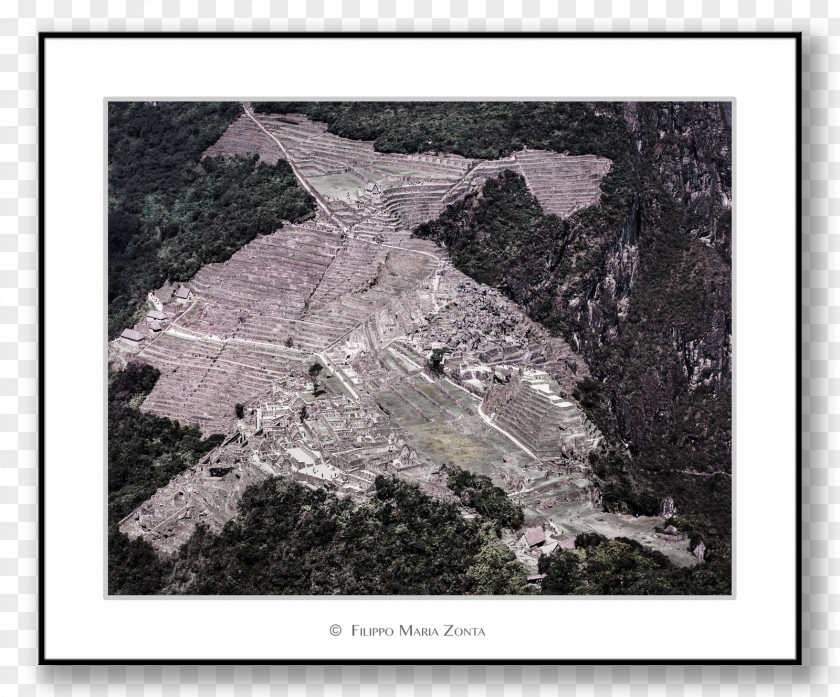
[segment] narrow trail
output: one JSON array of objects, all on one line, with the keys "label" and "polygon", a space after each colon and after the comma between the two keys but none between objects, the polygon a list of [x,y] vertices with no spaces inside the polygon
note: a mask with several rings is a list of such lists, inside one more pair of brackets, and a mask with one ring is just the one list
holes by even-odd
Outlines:
[{"label": "narrow trail", "polygon": [[380,243],[365,239],[356,237],[354,240],[378,247],[385,247],[411,253],[423,255],[434,260],[439,263],[444,261],[438,256],[434,254],[420,250],[382,243]]},{"label": "narrow trail", "polygon": [[719,475],[728,476],[726,477],[732,478],[732,474],[727,472],[721,471],[707,472],[709,473],[690,470],[670,470],[673,472],[695,476],[706,477],[711,477]]},{"label": "narrow trail", "polygon": [[324,198],[314,188],[298,168],[287,149],[279,139],[268,131],[258,119],[254,116],[252,107],[246,103],[242,103],[243,110],[248,117],[259,127],[262,132],[276,143],[284,158],[290,166],[296,178],[304,189],[314,198],[316,202],[323,210],[331,221],[340,230],[344,230],[344,225],[336,217]]}]

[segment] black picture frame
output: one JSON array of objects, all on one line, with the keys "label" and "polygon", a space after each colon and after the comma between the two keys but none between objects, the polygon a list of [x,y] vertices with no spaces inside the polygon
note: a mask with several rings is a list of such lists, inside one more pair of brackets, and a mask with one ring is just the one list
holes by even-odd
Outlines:
[{"label": "black picture frame", "polygon": [[[40,144],[38,167],[39,194],[38,199],[38,289],[40,300],[38,307],[38,372],[38,470],[38,661],[40,665],[76,665],[78,661],[50,657],[45,650],[45,577],[48,567],[44,554],[44,529],[46,517],[45,492],[49,485],[45,469],[45,342],[51,340],[45,324],[44,292],[45,288],[45,199],[49,194],[45,179],[45,164],[51,154],[44,149],[46,119],[50,118],[45,92],[45,62],[51,41],[58,39],[197,39],[246,39],[347,38],[347,33],[263,32],[246,33],[230,32],[160,32],[154,33],[132,32],[117,33],[95,32],[41,32],[38,36],[38,140]],[[632,40],[641,38],[670,39],[777,39],[795,42],[796,58],[796,164],[795,173],[796,217],[796,256],[794,260],[796,285],[796,384],[802,385],[802,241],[802,32],[696,32],[674,33],[663,32],[523,33],[439,33],[359,32],[351,35],[354,39],[376,41],[384,38],[439,39],[468,39],[475,40],[523,38],[556,39],[583,41],[600,38]],[[796,654],[794,658],[756,660],[722,659],[714,662],[704,659],[623,660],[619,658],[594,658],[590,660],[481,660],[484,665],[740,665],[802,665],[803,652],[802,609],[802,436],[803,428],[801,387],[796,396],[796,568]],[[186,660],[174,658],[155,661],[155,665],[406,665],[404,661],[372,659],[350,661],[334,659],[312,660]],[[148,661],[127,657],[119,660],[84,660],[85,665],[147,665]],[[450,661],[413,660],[411,665],[476,665],[476,660],[454,659]]]}]

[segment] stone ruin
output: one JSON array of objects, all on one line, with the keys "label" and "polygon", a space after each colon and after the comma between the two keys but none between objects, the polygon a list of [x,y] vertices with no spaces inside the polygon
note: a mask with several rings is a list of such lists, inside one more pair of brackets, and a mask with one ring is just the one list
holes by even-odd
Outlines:
[{"label": "stone ruin", "polygon": [[[119,339],[108,348],[113,361],[141,360],[158,367],[162,376],[140,408],[229,437],[200,463],[171,482],[120,523],[129,536],[143,535],[162,551],[174,551],[201,521],[217,531],[233,516],[245,487],[271,476],[285,476],[356,499],[368,495],[377,474],[395,475],[418,483],[428,494],[453,501],[452,493],[434,477],[441,463],[413,445],[416,428],[439,424],[495,454],[494,477],[519,502],[550,507],[594,497],[586,477],[585,455],[601,436],[567,395],[588,370],[582,358],[500,293],[473,281],[453,267],[445,252],[429,241],[413,238],[407,230],[438,215],[445,206],[507,168],[521,173],[545,210],[563,216],[598,201],[600,180],[609,169],[610,161],[592,156],[576,157],[526,150],[504,160],[488,162],[441,154],[398,155],[375,152],[372,143],[341,139],[300,115],[256,115],[247,103],[246,112],[203,156],[258,154],[265,162],[287,159],[300,185],[314,196],[319,210],[314,221],[287,225],[244,246],[226,262],[206,265],[185,286],[186,298],[178,299],[171,284],[149,293],[150,309],[167,315],[159,331],[138,324],[142,340]],[[443,352],[443,374],[433,376],[427,364],[433,347]],[[306,370],[317,360],[324,366],[316,398]],[[237,419],[233,405],[245,404],[245,419]]]},{"label": "stone ruin", "polygon": [[[390,424],[387,416],[368,400],[363,402],[342,397],[309,402],[298,392],[273,392],[270,400],[248,407],[239,431],[195,466],[175,478],[120,522],[120,530],[132,538],[142,536],[160,551],[173,552],[187,540],[200,522],[218,533],[234,515],[245,488],[273,476],[289,477],[310,488],[324,488],[340,496],[363,497],[369,493],[378,474],[402,475],[427,463]],[[308,408],[306,418],[300,418],[304,405]]]},{"label": "stone ruin", "polygon": [[675,504],[673,498],[665,498],[660,502],[660,506],[659,515],[663,518],[668,519],[674,516],[677,512]]},{"label": "stone ruin", "polygon": [[561,392],[557,384],[545,371],[520,368],[510,374],[510,381],[506,383],[495,382],[484,395],[483,408],[501,426],[516,436],[538,457],[549,458],[561,455],[570,456],[574,454],[585,455],[597,446],[602,436],[598,430],[585,416],[580,407]]}]

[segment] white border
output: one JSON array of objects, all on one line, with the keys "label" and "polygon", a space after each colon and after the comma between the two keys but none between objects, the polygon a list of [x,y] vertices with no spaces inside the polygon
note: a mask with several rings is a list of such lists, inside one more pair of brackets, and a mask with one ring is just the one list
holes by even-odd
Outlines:
[{"label": "white border", "polygon": [[[795,656],[795,465],[796,461],[795,302],[795,43],[793,39],[548,39],[510,36],[504,39],[265,39],[55,38],[45,41],[45,126],[45,398],[45,653],[41,660],[277,660],[517,661],[660,660],[792,660]],[[108,98],[375,98],[714,99],[733,97],[737,101],[736,286],[737,597],[733,598],[179,598],[105,599],[104,592],[102,494],[104,488],[101,444],[105,440],[103,354],[104,332],[79,333],[77,322],[80,308],[104,308],[103,101]],[[400,623],[427,626],[483,626],[487,637],[464,639],[363,639],[350,636],[350,625],[397,627]],[[346,629],[337,639],[327,629],[335,622]]]}]

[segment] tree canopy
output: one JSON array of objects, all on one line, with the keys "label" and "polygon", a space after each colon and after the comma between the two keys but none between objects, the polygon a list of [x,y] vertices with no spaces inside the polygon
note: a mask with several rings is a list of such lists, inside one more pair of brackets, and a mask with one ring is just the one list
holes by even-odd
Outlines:
[{"label": "tree canopy", "polygon": [[718,595],[731,593],[731,580],[728,568],[732,560],[720,558],[709,563],[688,567],[679,567],[673,564],[660,552],[648,549],[636,541],[621,537],[610,539],[596,533],[585,533],[577,536],[575,549],[558,549],[550,555],[539,559],[539,572],[548,574],[541,586],[542,594],[585,595]]},{"label": "tree canopy", "polygon": [[182,549],[168,586],[168,592],[195,594],[285,594],[298,595],[340,594],[385,595],[507,594],[525,592],[525,575],[511,551],[500,542],[491,524],[463,518],[457,506],[429,497],[412,484],[379,476],[375,483],[375,496],[361,504],[318,489],[314,491],[286,478],[274,478],[247,488],[236,517],[216,536],[201,527]]},{"label": "tree canopy", "polygon": [[308,370],[308,374],[312,380],[313,384],[313,394],[317,394],[318,386],[318,380],[321,373],[324,368],[325,367],[318,362],[317,362],[310,366]]}]

